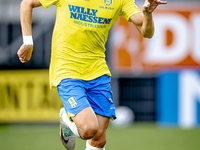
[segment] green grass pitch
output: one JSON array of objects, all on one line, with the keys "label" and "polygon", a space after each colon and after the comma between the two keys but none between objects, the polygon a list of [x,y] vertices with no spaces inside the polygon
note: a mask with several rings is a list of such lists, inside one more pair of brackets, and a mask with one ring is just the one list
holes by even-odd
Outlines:
[{"label": "green grass pitch", "polygon": [[[200,128],[183,130],[184,129],[172,128],[160,128],[153,124],[146,123],[140,124],[142,123],[136,123],[129,127],[123,128],[109,127],[107,131],[107,139],[106,150],[200,150]],[[23,125],[0,125],[0,150],[65,150],[65,148],[63,147],[59,138],[59,124],[52,124],[46,125],[48,124],[42,125],[25,124]],[[85,141],[81,140],[82,139],[77,139],[76,146],[75,150],[85,150]]]}]

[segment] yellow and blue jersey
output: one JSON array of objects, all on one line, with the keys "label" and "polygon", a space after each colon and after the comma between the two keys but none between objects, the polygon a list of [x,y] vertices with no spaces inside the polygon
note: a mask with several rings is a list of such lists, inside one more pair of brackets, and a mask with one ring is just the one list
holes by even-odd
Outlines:
[{"label": "yellow and blue jersey", "polygon": [[94,79],[100,76],[105,75],[111,76],[111,74],[105,60],[105,44],[107,40],[108,33],[110,29],[117,21],[120,15],[121,16],[128,20],[133,15],[141,12],[135,5],[134,0],[39,0],[44,7],[47,8],[52,5],[57,5],[57,13],[55,25],[53,34],[52,43],[52,48],[50,68],[50,86],[55,87],[59,84],[62,79],[68,78],[75,79],[79,79],[87,81]]}]

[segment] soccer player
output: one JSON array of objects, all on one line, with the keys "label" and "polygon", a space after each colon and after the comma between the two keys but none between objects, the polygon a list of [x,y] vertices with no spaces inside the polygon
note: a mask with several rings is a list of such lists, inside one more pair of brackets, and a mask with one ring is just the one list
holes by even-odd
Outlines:
[{"label": "soccer player", "polygon": [[110,28],[114,25],[120,16],[133,23],[143,37],[150,38],[154,35],[154,25],[152,17],[152,13],[159,4],[164,4],[168,3],[158,0],[146,0],[142,8],[142,12],[138,9],[133,0],[22,0],[21,5],[20,14],[23,38],[23,44],[18,51],[18,55],[21,62],[24,63],[30,60],[33,49],[33,44],[31,24],[32,20],[32,9],[41,6],[47,8],[52,5],[57,5],[57,13],[52,42],[52,48],[50,68],[50,87],[57,87],[59,95],[63,102],[64,108],[61,108],[59,116],[60,116],[60,137],[63,144],[68,150],[73,150],[75,146],[75,136],[87,140],[85,150],[104,150],[106,142],[106,131],[110,119],[115,119],[115,106],[113,103],[113,97],[110,86],[110,77],[111,75],[105,60],[105,45]]}]

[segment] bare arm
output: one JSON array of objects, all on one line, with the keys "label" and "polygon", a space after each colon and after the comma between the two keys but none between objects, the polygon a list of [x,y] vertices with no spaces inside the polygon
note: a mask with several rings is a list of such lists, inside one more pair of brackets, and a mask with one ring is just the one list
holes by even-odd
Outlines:
[{"label": "bare arm", "polygon": [[[34,7],[38,7],[41,6],[41,2],[40,4],[39,0],[24,0],[21,2],[20,11],[20,18],[21,22],[22,34],[24,36],[32,36],[32,30],[31,26],[32,22],[32,11]],[[20,48],[17,53],[21,62],[24,63],[30,60],[33,49],[33,45],[31,44],[23,44]]]},{"label": "bare arm", "polygon": [[39,0],[24,0],[21,2],[20,11],[20,16],[22,31],[23,36],[30,35],[32,35],[31,25],[32,23],[32,10],[34,7],[38,7],[41,6],[41,2],[40,4]]},{"label": "bare arm", "polygon": [[[130,19],[141,34],[143,37],[147,38],[151,38],[153,36],[154,32],[154,24],[152,16],[152,12],[155,10],[158,5],[163,4],[167,4],[167,2],[165,2],[158,0],[146,0],[143,6],[143,13],[136,14],[130,17]],[[149,1],[150,5],[149,8],[147,5]]]}]

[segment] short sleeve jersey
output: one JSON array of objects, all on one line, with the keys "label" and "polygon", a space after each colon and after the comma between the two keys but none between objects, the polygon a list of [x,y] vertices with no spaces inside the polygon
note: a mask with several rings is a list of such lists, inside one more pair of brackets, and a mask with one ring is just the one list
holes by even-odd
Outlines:
[{"label": "short sleeve jersey", "polygon": [[55,25],[52,40],[52,47],[50,69],[50,86],[55,87],[59,84],[62,79],[66,78],[79,79],[87,81],[94,79],[100,76],[105,75],[111,76],[111,74],[105,60],[105,44],[107,40],[108,33],[110,29],[117,21],[120,16],[124,17],[127,21],[133,15],[141,12],[136,6],[133,0],[39,0],[43,6],[43,7],[47,8],[52,5],[57,5],[57,12]]}]

